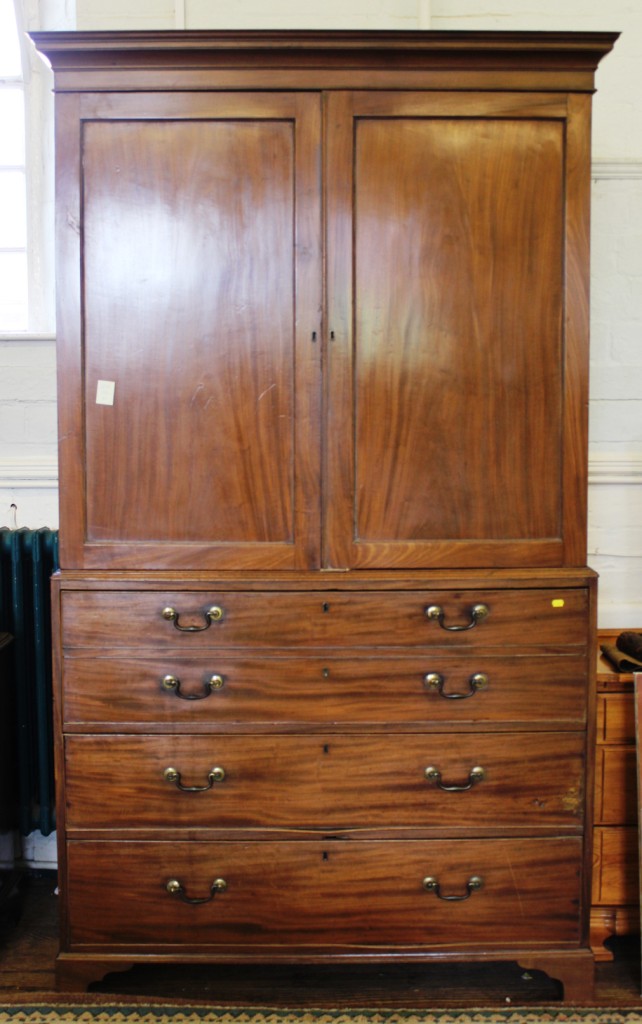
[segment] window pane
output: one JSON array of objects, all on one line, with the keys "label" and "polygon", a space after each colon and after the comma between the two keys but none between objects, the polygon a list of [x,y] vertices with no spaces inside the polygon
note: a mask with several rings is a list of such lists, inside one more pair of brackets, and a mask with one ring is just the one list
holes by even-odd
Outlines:
[{"label": "window pane", "polygon": [[0,331],[26,330],[28,326],[27,303],[27,258],[25,252],[9,253],[0,253]]},{"label": "window pane", "polygon": [[0,76],[4,77],[11,76],[22,77],[21,57],[17,31],[13,0],[0,0]]},{"label": "window pane", "polygon": [[26,247],[26,213],[25,174],[21,171],[0,171],[0,248],[15,248]]},{"label": "window pane", "polygon": [[24,99],[23,90],[19,87],[7,87],[0,90],[0,165],[23,165],[25,160]]}]

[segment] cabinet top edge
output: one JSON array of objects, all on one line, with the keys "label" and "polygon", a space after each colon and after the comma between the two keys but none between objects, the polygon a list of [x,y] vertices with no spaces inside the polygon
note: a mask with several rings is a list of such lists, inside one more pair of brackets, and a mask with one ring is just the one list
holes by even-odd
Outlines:
[{"label": "cabinet top edge", "polygon": [[619,36],[619,32],[479,31],[408,30],[340,30],[322,31],[306,30],[140,30],[136,31],[91,31],[35,32],[29,34],[37,49],[50,60],[54,68],[67,66],[69,60],[76,68],[81,58],[85,66],[107,60],[111,65],[133,61],[165,63],[169,60],[192,64],[196,56],[206,64],[218,52],[246,54],[254,60],[260,55],[276,60],[297,55],[303,59],[314,53],[323,54],[335,64],[350,65],[365,58],[385,60],[388,54],[410,57],[428,67],[454,67],[477,64],[493,67],[551,66],[594,70],[602,58],[610,52]]},{"label": "cabinet top edge", "polygon": [[512,589],[521,587],[549,589],[558,587],[581,588],[592,585],[597,579],[597,573],[588,567],[547,569],[433,570],[395,570],[327,572],[317,570],[276,572],[260,571],[245,573],[238,571],[159,570],[154,572],[117,570],[61,569],[55,572],[52,578],[64,585],[108,589],[113,586],[121,589],[128,586],[149,588],[170,586],[215,588],[226,586],[243,589],[316,589],[339,590],[364,589],[420,589],[459,588]]}]

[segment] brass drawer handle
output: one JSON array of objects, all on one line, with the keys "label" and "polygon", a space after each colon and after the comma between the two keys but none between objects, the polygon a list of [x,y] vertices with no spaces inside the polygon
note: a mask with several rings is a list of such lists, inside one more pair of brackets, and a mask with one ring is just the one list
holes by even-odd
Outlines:
[{"label": "brass drawer handle", "polygon": [[217,606],[212,606],[203,613],[206,621],[203,626],[181,626],[179,620],[179,614],[173,607],[169,606],[163,609],[161,613],[162,617],[168,621],[173,622],[175,628],[183,632],[198,632],[206,630],[210,627],[213,622],[217,622],[222,620],[224,615],[222,607]]},{"label": "brass drawer handle", "polygon": [[186,895],[182,883],[177,879],[170,879],[166,885],[166,891],[172,896],[174,896],[187,904],[196,905],[207,903],[211,901],[217,893],[223,893],[227,888],[227,882],[222,878],[217,878],[213,882],[210,888],[210,892],[208,896],[200,898],[191,898]]},{"label": "brass drawer handle", "polygon": [[422,885],[425,890],[433,893],[440,899],[446,901],[463,901],[468,899],[475,891],[479,891],[483,886],[483,879],[479,876],[471,876],[466,883],[466,893],[462,895],[445,895],[441,893],[440,884],[436,878],[432,876],[428,876],[423,879]]},{"label": "brass drawer handle", "polygon": [[218,674],[214,674],[207,679],[203,681],[204,693],[186,694],[181,692],[181,680],[174,676],[169,674],[164,676],[161,682],[161,687],[166,691],[174,693],[176,697],[186,700],[192,701],[204,699],[208,697],[214,692],[224,687],[224,677]]},{"label": "brass drawer handle", "polygon": [[225,770],[221,767],[213,767],[208,774],[208,784],[201,786],[186,786],[182,784],[180,771],[170,766],[165,769],[163,775],[164,779],[169,783],[174,785],[183,792],[204,792],[210,790],[215,782],[222,782],[225,778]]},{"label": "brass drawer handle", "polygon": [[481,782],[485,777],[485,772],[484,768],[480,766],[476,766],[471,769],[469,773],[468,782],[464,784],[446,785],[441,780],[441,772],[435,766],[427,766],[424,772],[425,779],[435,783],[438,788],[446,792],[463,792],[472,789],[475,784]]},{"label": "brass drawer handle", "polygon": [[431,691],[436,692],[443,698],[454,700],[461,699],[466,699],[473,696],[480,690],[487,688],[489,681],[488,676],[484,673],[476,673],[469,677],[469,688],[468,692],[445,692],[444,687],[445,683],[445,679],[443,675],[432,671],[424,676],[424,684],[426,688]]},{"label": "brass drawer handle", "polygon": [[444,621],[445,615],[443,608],[439,605],[431,605],[425,608],[425,614],[428,619],[438,622],[441,628],[448,631],[465,631],[471,629],[490,615],[490,608],[485,604],[479,603],[472,606],[471,611],[471,619],[470,623],[463,625],[445,625]]}]

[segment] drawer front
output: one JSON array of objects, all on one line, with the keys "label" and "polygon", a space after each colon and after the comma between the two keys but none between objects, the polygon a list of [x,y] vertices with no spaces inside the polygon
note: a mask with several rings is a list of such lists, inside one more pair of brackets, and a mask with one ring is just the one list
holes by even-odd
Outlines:
[{"label": "drawer front", "polygon": [[203,730],[241,728],[252,725],[273,729],[299,723],[323,725],[345,723],[384,726],[405,723],[419,726],[494,723],[558,723],[581,728],[585,721],[586,662],[581,656],[493,657],[448,654],[408,655],[354,658],[318,657],[235,657],[223,649],[201,658],[164,656],[134,658],[66,657],[64,673],[63,712],[66,727],[85,728],[157,723]]},{"label": "drawer front", "polygon": [[[579,940],[578,917],[581,843],[573,839],[443,841],[180,843],[73,841],[68,844],[68,895],[71,950],[97,944],[131,947],[153,945],[156,951],[181,945],[184,949],[220,947],[223,956],[239,945],[245,950],[273,945],[326,949],[416,946],[430,950],[529,947],[542,943],[575,946]],[[422,884],[426,878],[436,879],[440,896],[471,896],[448,902]],[[209,902],[190,904],[181,899],[207,900],[218,879],[224,880]],[[167,890],[168,882],[178,883],[179,891],[172,896]],[[480,890],[468,885],[472,877],[483,880]]]},{"label": "drawer front", "polygon": [[512,826],[582,828],[583,736],[570,733],[466,734],[360,736],[356,735],[272,736],[67,736],[66,741],[66,783],[68,828],[201,827],[309,828],[334,829]]},{"label": "drawer front", "polygon": [[629,746],[597,747],[596,751],[595,822],[602,824],[634,824],[637,820],[637,795],[636,748]]},{"label": "drawer front", "polygon": [[635,718],[633,694],[613,693],[609,694],[597,694],[597,741],[603,743],[636,743]]},{"label": "drawer front", "polygon": [[[133,592],[69,591],[62,594],[63,644],[68,647],[109,648],[145,646],[193,652],[209,647],[374,646],[514,646],[518,650],[528,644],[586,645],[588,596],[585,590],[558,591],[542,590],[498,591],[310,593],[166,592]],[[473,623],[472,609],[482,603],[490,612],[468,629],[452,631],[444,626],[464,626]],[[443,624],[425,614],[430,607],[443,608]],[[174,619],[163,618],[164,609],[173,609]],[[212,608],[219,609],[219,620],[207,615]]]},{"label": "drawer front", "polygon": [[601,827],[594,830],[594,858],[592,892],[592,903],[598,905],[618,906],[639,905],[638,835],[636,827],[619,827],[607,828]]}]

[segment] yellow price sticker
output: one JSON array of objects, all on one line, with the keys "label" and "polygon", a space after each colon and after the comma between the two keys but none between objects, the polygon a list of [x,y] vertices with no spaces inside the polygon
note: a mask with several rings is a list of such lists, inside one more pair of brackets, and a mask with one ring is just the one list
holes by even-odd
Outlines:
[{"label": "yellow price sticker", "polygon": [[564,599],[559,598],[557,599],[553,599],[551,603],[552,603],[552,607],[556,608],[560,608],[564,607],[565,602]]}]

